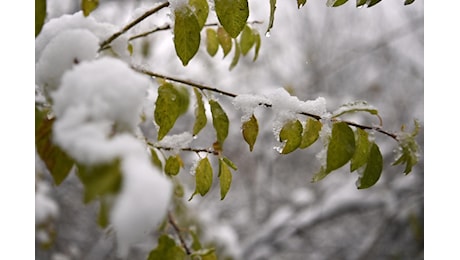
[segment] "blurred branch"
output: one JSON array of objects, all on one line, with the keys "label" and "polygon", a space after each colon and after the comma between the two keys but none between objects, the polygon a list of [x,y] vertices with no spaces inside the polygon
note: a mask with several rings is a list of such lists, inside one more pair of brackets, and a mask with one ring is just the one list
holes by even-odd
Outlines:
[{"label": "blurred branch", "polygon": [[175,221],[173,216],[171,212],[169,210],[168,215],[168,221],[172,226],[176,233],[187,255],[191,255],[191,252],[189,248],[186,244],[184,239],[182,236],[179,228]]}]

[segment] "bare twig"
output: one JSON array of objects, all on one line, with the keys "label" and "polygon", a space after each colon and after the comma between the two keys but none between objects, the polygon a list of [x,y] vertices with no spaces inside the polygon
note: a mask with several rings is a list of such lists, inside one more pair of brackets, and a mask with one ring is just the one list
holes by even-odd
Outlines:
[{"label": "bare twig", "polygon": [[184,239],[181,234],[180,230],[176,222],[175,221],[173,216],[171,212],[169,210],[168,215],[168,220],[169,222],[172,226],[177,234],[178,237],[187,255],[191,255],[192,252],[186,244]]}]

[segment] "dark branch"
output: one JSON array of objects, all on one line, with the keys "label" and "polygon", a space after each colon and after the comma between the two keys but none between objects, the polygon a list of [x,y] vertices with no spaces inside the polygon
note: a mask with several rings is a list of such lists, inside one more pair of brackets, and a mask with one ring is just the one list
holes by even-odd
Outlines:
[{"label": "dark branch", "polygon": [[184,239],[181,234],[180,230],[173,217],[172,213],[169,210],[168,215],[168,220],[169,222],[172,226],[177,234],[178,237],[187,255],[191,255],[191,251],[190,250],[186,244]]}]

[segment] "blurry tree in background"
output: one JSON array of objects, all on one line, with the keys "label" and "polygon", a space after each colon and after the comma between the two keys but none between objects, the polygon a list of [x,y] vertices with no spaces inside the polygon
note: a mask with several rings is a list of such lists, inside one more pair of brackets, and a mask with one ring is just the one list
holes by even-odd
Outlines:
[{"label": "blurry tree in background", "polygon": [[36,0],[36,259],[384,259],[423,259],[423,102],[423,1],[338,0],[316,1],[176,0],[172,1]]}]

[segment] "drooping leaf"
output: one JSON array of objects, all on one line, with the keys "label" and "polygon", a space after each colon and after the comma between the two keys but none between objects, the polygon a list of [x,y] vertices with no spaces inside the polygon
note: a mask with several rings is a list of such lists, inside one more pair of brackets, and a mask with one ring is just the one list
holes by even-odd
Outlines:
[{"label": "drooping leaf", "polygon": [[366,4],[368,0],[356,0],[356,7],[358,7],[362,6]]},{"label": "drooping leaf", "polygon": [[307,1],[308,0],[297,0],[298,8],[299,9],[305,5]]},{"label": "drooping leaf", "polygon": [[35,0],[35,37],[39,34],[44,24],[46,16],[46,0]]},{"label": "drooping leaf", "polygon": [[183,65],[186,66],[198,51],[200,43],[200,34],[201,28],[197,17],[191,10],[189,6],[184,6],[174,11],[175,16],[174,35],[174,43],[177,56],[181,59]]},{"label": "drooping leaf", "polygon": [[232,39],[231,37],[226,31],[223,27],[218,27],[217,32],[218,41],[222,48],[224,55],[225,58],[230,51],[231,51],[232,45]]},{"label": "drooping leaf", "polygon": [[308,147],[317,141],[319,137],[319,133],[322,127],[322,123],[318,120],[313,119],[309,118],[306,123],[306,125],[304,130],[302,136],[301,144],[299,146],[300,150]]},{"label": "drooping leaf", "polygon": [[98,225],[103,228],[107,227],[109,223],[110,208],[110,204],[109,201],[103,198],[100,199],[100,204],[98,218]]},{"label": "drooping leaf", "polygon": [[347,163],[352,157],[355,151],[355,140],[353,130],[344,122],[333,123],[331,138],[328,145],[327,154],[327,161],[326,172],[328,173],[341,167]]},{"label": "drooping leaf", "polygon": [[171,129],[174,125],[178,117],[182,114],[187,111],[189,101],[187,89],[183,88],[177,87],[169,83],[165,83],[159,87],[158,92],[158,97],[155,104],[156,105],[154,113],[155,121],[159,127],[158,136],[158,140],[161,140]]},{"label": "drooping leaf", "polygon": [[236,38],[243,29],[246,24],[247,20],[249,16],[249,9],[247,0],[215,0],[215,10],[218,17],[219,22],[225,29],[232,38]]},{"label": "drooping leaf", "polygon": [[238,170],[237,166],[229,159],[226,157],[222,157],[222,160],[231,168],[236,171]]},{"label": "drooping leaf", "polygon": [[254,61],[256,61],[258,57],[259,52],[261,44],[261,38],[259,33],[253,29],[255,40],[255,54],[253,60]]},{"label": "drooping leaf", "polygon": [[214,100],[209,100],[209,105],[210,105],[213,122],[213,125],[216,131],[217,139],[217,140],[223,148],[223,146],[224,142],[228,135],[229,127],[229,120],[227,115],[218,102]]},{"label": "drooping leaf", "polygon": [[242,53],[244,57],[254,45],[255,43],[255,37],[253,31],[250,27],[246,25],[243,30],[241,34],[240,43],[241,53]]},{"label": "drooping leaf", "polygon": [[99,3],[99,0],[81,0],[81,8],[83,12],[84,16],[87,16],[98,7]]},{"label": "drooping leaf", "polygon": [[406,164],[404,172],[406,175],[411,172],[414,165],[418,162],[419,158],[419,147],[415,139],[418,134],[420,127],[418,121],[414,121],[415,127],[412,133],[407,133],[403,132],[398,134],[399,146],[397,153],[396,159],[393,163],[393,165]]},{"label": "drooping leaf", "polygon": [[415,0],[405,0],[404,5],[408,5],[412,4]]},{"label": "drooping leaf", "polygon": [[116,194],[120,190],[122,181],[122,174],[120,168],[120,160],[116,160],[111,163],[97,165],[93,165],[89,166],[88,165],[78,164],[78,170],[77,175],[84,186],[84,202],[87,203],[100,196],[108,194]]},{"label": "drooping leaf", "polygon": [[370,0],[370,1],[367,7],[368,7],[368,8],[373,6],[380,2],[382,0]]},{"label": "drooping leaf", "polygon": [[202,249],[202,246],[198,236],[193,230],[190,230],[190,234],[192,237],[192,243],[191,247],[194,251],[198,251],[198,250]]},{"label": "drooping leaf", "polygon": [[272,28],[274,23],[274,19],[276,7],[276,0],[270,0],[270,14],[268,26],[266,32],[267,33],[269,33],[271,29]]},{"label": "drooping leaf", "polygon": [[200,91],[198,89],[194,88],[194,92],[196,97],[195,118],[195,121],[193,129],[193,133],[194,137],[196,135],[206,126],[207,122],[207,118],[206,116],[204,104],[202,99],[202,95]]},{"label": "drooping leaf", "polygon": [[151,157],[152,163],[160,169],[162,169],[162,163],[159,157],[158,156],[157,151],[156,153],[155,149],[150,149],[151,153]]},{"label": "drooping leaf", "polygon": [[41,111],[35,107],[35,143],[38,154],[52,176],[55,184],[58,185],[65,180],[74,164],[73,159],[68,156],[62,149],[53,143],[52,138],[52,130],[54,122],[54,118],[52,119],[48,119],[47,116],[48,111],[46,110]]},{"label": "drooping leaf", "polygon": [[178,156],[180,155],[173,155],[167,158],[165,165],[165,172],[167,175],[174,176],[178,174],[180,170],[181,164],[181,158]]},{"label": "drooping leaf", "polygon": [[217,33],[214,29],[210,28],[207,28],[206,33],[206,45],[208,54],[213,57],[217,53],[219,45],[219,41],[218,38]]},{"label": "drooping leaf", "polygon": [[235,51],[234,56],[230,65],[229,69],[232,70],[237,64],[239,60],[240,56],[240,49],[239,45],[236,40],[235,38],[234,42],[235,42],[234,46],[235,44]]},{"label": "drooping leaf", "polygon": [[[337,7],[342,5],[346,3],[349,0],[328,0],[328,3],[329,4],[329,2],[332,2],[332,8],[333,7]],[[331,6],[331,5],[329,5],[327,6]]]},{"label": "drooping leaf", "polygon": [[246,142],[249,146],[249,150],[252,152],[257,138],[259,129],[258,122],[255,116],[253,115],[252,115],[249,120],[243,123],[242,126],[242,131],[243,137]]},{"label": "drooping leaf", "polygon": [[321,167],[319,171],[319,172],[316,173],[312,178],[311,182],[317,182],[321,180],[327,176],[328,174],[328,173],[324,167]]},{"label": "drooping leaf", "polygon": [[208,192],[212,185],[213,175],[212,168],[208,158],[207,157],[200,160],[195,170],[196,188],[196,192],[197,192],[202,196],[203,196]]},{"label": "drooping leaf", "polygon": [[193,10],[197,18],[197,19],[200,29],[201,30],[205,24],[209,13],[209,6],[207,0],[189,0],[189,3]]},{"label": "drooping leaf", "polygon": [[362,177],[359,178],[358,183],[358,189],[363,189],[368,188],[372,186],[377,182],[380,177],[383,167],[383,158],[380,151],[379,147],[374,143],[372,143],[371,146],[369,155],[365,169],[363,173]]},{"label": "drooping leaf", "polygon": [[368,133],[362,129],[358,128],[356,132],[356,150],[351,160],[350,168],[350,172],[352,172],[363,166],[367,163],[369,155],[371,144],[368,137]]},{"label": "drooping leaf", "polygon": [[232,174],[226,162],[225,163],[223,159],[219,159],[219,173],[218,175],[220,183],[220,186],[221,200],[223,200],[228,192],[230,188],[232,180]]},{"label": "drooping leaf", "polygon": [[297,149],[301,143],[302,139],[302,132],[303,128],[302,125],[299,120],[294,120],[286,123],[282,128],[280,132],[279,137],[281,142],[285,142],[284,146],[281,152],[282,154],[286,154],[291,152]]},{"label": "drooping leaf", "polygon": [[149,253],[148,260],[166,260],[164,259],[173,260],[184,260],[186,256],[186,254],[182,248],[181,246],[177,245],[176,244],[175,240],[170,237],[166,234],[163,234],[163,235],[159,237],[158,244],[158,246],[153,250]]}]

